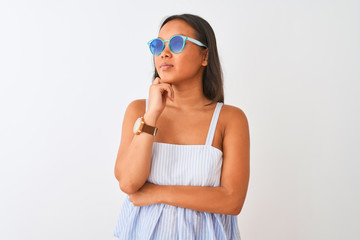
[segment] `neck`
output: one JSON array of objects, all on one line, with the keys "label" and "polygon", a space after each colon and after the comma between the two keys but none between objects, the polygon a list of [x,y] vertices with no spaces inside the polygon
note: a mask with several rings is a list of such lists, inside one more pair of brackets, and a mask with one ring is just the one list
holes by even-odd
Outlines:
[{"label": "neck", "polygon": [[170,107],[176,108],[181,111],[189,111],[203,109],[204,105],[208,104],[212,101],[206,98],[203,92],[202,79],[190,79],[179,83],[171,84],[174,92],[174,101],[167,99],[166,105]]}]

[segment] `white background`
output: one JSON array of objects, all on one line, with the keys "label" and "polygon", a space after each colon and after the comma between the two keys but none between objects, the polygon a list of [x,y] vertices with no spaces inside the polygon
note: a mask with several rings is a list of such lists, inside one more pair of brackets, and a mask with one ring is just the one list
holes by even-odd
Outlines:
[{"label": "white background", "polygon": [[113,239],[113,231],[125,196],[120,190],[113,171],[121,134],[121,126],[126,107],[133,100],[147,97],[153,71],[152,60],[146,42],[157,36],[161,20],[172,14],[193,13],[209,21],[215,32],[225,79],[225,103],[239,107],[246,113],[249,122],[251,138],[251,172],[248,193],[243,209],[238,218],[242,240],[359,239],[360,201],[359,187],[360,133],[359,95],[360,65],[360,3],[354,0],[248,1],[131,1],[90,0],[40,1],[2,0],[0,4],[0,186],[0,239],[12,240],[25,239]]}]

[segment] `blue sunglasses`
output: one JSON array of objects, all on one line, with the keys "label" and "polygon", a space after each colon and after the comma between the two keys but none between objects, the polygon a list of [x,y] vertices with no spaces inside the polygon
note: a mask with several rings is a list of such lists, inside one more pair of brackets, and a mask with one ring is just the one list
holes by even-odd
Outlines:
[{"label": "blue sunglasses", "polygon": [[175,35],[168,40],[163,40],[159,38],[156,38],[151,40],[147,43],[152,54],[157,56],[161,54],[161,53],[165,48],[165,42],[169,42],[169,46],[170,50],[174,53],[180,53],[183,49],[187,40],[191,41],[199,46],[207,48],[207,46],[195,39],[181,35]]}]

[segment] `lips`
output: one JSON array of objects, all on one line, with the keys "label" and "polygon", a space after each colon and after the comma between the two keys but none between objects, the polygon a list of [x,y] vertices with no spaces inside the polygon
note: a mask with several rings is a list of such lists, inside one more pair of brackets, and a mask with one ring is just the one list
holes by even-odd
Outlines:
[{"label": "lips", "polygon": [[173,65],[172,64],[164,63],[160,65],[160,68],[163,69],[169,69],[173,67]]}]

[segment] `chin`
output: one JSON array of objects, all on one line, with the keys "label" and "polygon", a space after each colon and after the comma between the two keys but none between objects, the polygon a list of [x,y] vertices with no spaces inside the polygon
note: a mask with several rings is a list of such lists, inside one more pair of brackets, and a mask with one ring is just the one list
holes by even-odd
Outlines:
[{"label": "chin", "polygon": [[174,80],[174,78],[169,76],[166,76],[166,74],[164,75],[159,75],[159,77],[160,77],[162,82],[168,83],[172,83]]}]

